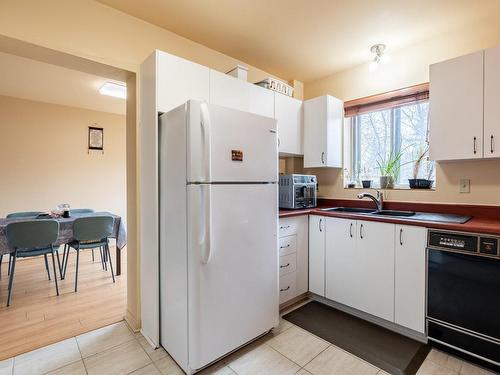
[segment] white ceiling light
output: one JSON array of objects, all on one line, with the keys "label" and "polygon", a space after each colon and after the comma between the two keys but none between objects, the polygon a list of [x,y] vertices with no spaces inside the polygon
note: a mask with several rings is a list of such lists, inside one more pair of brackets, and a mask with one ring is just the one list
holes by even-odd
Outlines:
[{"label": "white ceiling light", "polygon": [[369,66],[370,71],[374,71],[377,70],[380,64],[385,64],[389,61],[389,57],[386,53],[385,55],[386,45],[384,44],[377,44],[372,46],[370,50],[374,57]]},{"label": "white ceiling light", "polygon": [[122,99],[126,99],[127,92],[126,85],[121,83],[111,82],[107,81],[109,82],[106,82],[100,87],[99,92],[102,95],[110,96]]}]

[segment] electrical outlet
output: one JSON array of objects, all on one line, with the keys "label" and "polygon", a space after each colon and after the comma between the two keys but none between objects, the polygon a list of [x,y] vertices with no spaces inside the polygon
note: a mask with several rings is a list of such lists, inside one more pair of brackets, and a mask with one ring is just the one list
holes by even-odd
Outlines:
[{"label": "electrical outlet", "polygon": [[460,193],[470,193],[470,179],[460,179],[460,190],[459,188]]}]

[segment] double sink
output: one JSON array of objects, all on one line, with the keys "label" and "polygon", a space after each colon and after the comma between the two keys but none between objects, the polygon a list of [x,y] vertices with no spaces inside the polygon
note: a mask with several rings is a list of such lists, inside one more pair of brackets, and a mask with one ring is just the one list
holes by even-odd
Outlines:
[{"label": "double sink", "polygon": [[336,207],[332,208],[328,208],[322,209],[323,211],[338,212],[365,214],[381,216],[404,217],[409,217],[413,216],[417,213],[413,211],[387,210],[377,210],[364,208],[348,207]]}]

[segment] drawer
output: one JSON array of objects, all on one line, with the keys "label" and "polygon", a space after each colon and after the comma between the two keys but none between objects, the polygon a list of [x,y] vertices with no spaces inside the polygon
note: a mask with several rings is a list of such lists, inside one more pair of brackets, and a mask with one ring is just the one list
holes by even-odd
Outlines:
[{"label": "drawer", "polygon": [[298,221],[294,218],[286,218],[284,219],[280,219],[279,222],[279,236],[280,238],[286,236],[294,235],[297,234],[298,226]]},{"label": "drawer", "polygon": [[295,272],[296,270],[296,253],[291,254],[279,257],[279,275],[282,276],[287,274],[291,272]]},{"label": "drawer", "polygon": [[279,282],[279,303],[281,304],[295,297],[296,295],[296,272],[293,272],[280,277]]},{"label": "drawer", "polygon": [[297,240],[296,235],[292,235],[294,236],[289,236],[283,237],[279,239],[279,254],[280,256],[284,256],[296,252],[296,244]]}]

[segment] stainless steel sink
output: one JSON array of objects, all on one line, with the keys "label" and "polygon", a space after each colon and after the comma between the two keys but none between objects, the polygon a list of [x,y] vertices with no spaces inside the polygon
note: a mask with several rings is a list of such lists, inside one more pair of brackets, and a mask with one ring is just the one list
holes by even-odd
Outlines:
[{"label": "stainless steel sink", "polygon": [[321,210],[325,211],[338,212],[355,213],[368,214],[373,213],[376,211],[372,209],[361,208],[351,207],[336,207],[334,208],[326,208]]},{"label": "stainless steel sink", "polygon": [[408,211],[390,210],[379,210],[381,211],[377,211],[370,213],[374,215],[387,216],[406,217],[414,216],[416,213],[413,211]]}]

